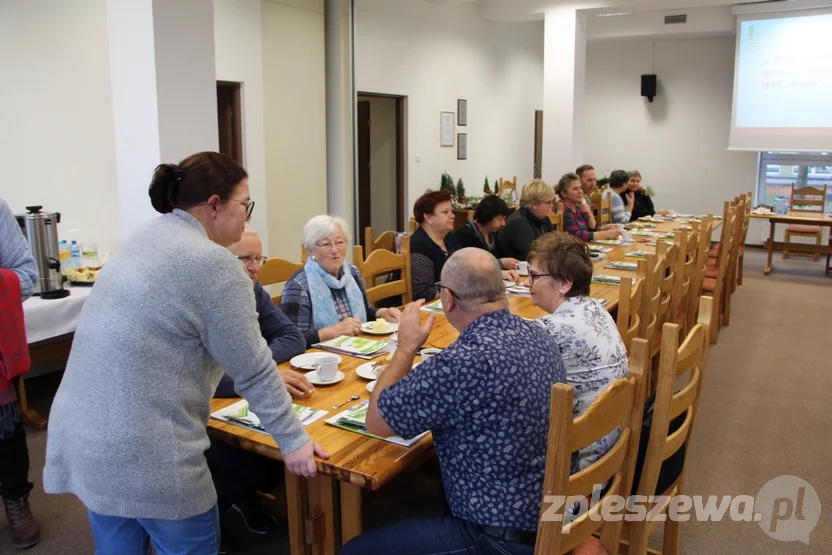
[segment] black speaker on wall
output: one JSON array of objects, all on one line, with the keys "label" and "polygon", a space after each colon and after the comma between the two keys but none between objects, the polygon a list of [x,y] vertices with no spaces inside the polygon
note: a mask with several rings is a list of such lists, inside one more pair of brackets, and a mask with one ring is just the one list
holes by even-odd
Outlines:
[{"label": "black speaker on wall", "polygon": [[657,96],[657,76],[654,74],[645,74],[641,76],[641,96],[648,98],[649,102],[653,102],[654,97]]}]

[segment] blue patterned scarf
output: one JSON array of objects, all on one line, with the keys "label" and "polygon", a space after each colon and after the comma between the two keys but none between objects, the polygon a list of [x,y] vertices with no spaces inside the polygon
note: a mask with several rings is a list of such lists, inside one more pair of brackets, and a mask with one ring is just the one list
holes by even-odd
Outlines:
[{"label": "blue patterned scarf", "polygon": [[340,279],[336,278],[325,270],[317,261],[310,257],[303,268],[307,279],[312,306],[314,330],[319,330],[338,323],[342,321],[336,310],[332,290],[341,290],[345,288],[352,316],[366,323],[367,315],[362,292],[352,274],[350,265],[345,261],[340,271]]}]

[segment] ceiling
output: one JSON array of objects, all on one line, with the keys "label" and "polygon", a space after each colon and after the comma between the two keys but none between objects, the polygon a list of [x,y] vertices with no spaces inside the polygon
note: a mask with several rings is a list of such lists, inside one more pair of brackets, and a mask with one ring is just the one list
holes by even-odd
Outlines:
[{"label": "ceiling", "polygon": [[741,4],[772,2],[788,2],[788,0],[595,0],[424,0],[437,5],[458,4],[474,4],[478,14],[485,20],[499,22],[513,22],[542,20],[544,12],[549,9],[561,6],[573,6],[590,14],[627,12],[634,13],[656,11],[669,12],[718,7],[725,9]]}]

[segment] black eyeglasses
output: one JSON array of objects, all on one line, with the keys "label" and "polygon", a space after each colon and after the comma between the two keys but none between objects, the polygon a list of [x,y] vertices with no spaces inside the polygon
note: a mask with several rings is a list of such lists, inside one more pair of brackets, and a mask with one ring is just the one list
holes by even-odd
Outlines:
[{"label": "black eyeglasses", "polygon": [[239,255],[235,257],[246,265],[250,263],[251,261],[255,261],[258,266],[262,266],[268,261],[268,257],[264,256]]},{"label": "black eyeglasses", "polygon": [[[255,205],[255,201],[251,200],[247,201],[243,201],[229,198],[224,202],[232,201],[236,202],[244,206],[246,211],[246,221],[249,221],[251,217]],[[209,205],[213,203],[202,203],[197,205],[198,206]]]},{"label": "black eyeglasses", "polygon": [[227,200],[237,202],[245,207],[246,211],[246,220],[248,221],[251,217],[255,205],[255,201],[251,200],[247,201],[242,201],[235,199],[229,199]]},{"label": "black eyeglasses", "polygon": [[450,288],[440,283],[442,282],[436,282],[434,285],[439,289],[447,289],[452,296],[457,300],[461,300],[460,296],[454,291]]},{"label": "black eyeglasses", "polygon": [[529,269],[528,276],[528,281],[529,285],[533,285],[535,280],[539,278],[552,277],[552,278],[556,277],[547,273],[537,273]]}]

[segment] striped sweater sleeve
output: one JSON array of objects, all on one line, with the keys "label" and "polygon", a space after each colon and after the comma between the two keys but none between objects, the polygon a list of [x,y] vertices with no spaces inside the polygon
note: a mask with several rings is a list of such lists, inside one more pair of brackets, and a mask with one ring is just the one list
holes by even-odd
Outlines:
[{"label": "striped sweater sleeve", "polygon": [[629,223],[631,216],[631,212],[626,210],[626,206],[621,196],[616,193],[611,193],[609,197],[611,201],[611,215],[614,223]]},{"label": "striped sweater sleeve", "polygon": [[593,232],[589,231],[587,222],[580,211],[572,211],[567,208],[564,211],[564,227],[565,231],[577,237],[586,242],[592,241],[593,236]]}]

